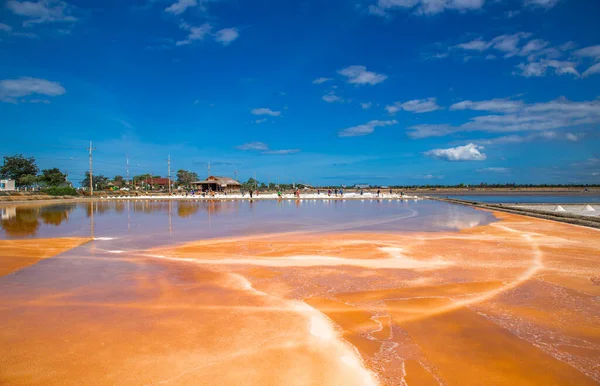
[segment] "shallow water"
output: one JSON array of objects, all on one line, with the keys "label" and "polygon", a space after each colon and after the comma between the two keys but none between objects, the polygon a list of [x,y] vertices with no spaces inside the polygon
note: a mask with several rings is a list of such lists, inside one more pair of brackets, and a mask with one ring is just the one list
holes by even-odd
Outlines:
[{"label": "shallow water", "polygon": [[559,384],[591,385],[599,383],[600,326],[600,239],[598,230],[432,201],[283,201],[252,202],[176,202],[154,201],[106,202],[14,207],[2,211],[2,238],[0,242],[0,375],[0,384],[284,384],[288,385]]},{"label": "shallow water", "polygon": [[471,201],[475,201],[489,203],[534,203],[565,204],[579,204],[600,203],[600,195],[594,194],[565,194],[567,195],[553,194],[519,195],[509,194],[501,195],[503,194],[495,195],[482,194],[480,195],[440,195],[440,196],[464,200]]}]

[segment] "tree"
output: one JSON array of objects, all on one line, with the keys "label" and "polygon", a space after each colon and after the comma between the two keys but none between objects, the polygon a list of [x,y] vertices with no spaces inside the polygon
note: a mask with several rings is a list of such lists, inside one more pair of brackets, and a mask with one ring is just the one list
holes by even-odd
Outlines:
[{"label": "tree", "polygon": [[191,183],[198,180],[198,176],[197,173],[188,171],[186,170],[180,169],[179,171],[178,169],[176,176],[177,180],[177,184],[186,187],[190,187]]},{"label": "tree", "polygon": [[[0,177],[7,179],[11,179],[15,180],[17,186],[31,186],[29,185],[22,185],[21,178],[26,175],[37,175],[39,170],[33,157],[25,158],[21,153],[13,156],[5,156],[3,165],[0,169]],[[30,181],[26,179],[26,181]]]},{"label": "tree", "polygon": [[122,176],[118,175],[116,175],[113,179],[113,183],[118,186],[123,186],[124,184],[124,178]]},{"label": "tree", "polygon": [[63,173],[57,168],[48,169],[42,170],[42,174],[39,178],[39,181],[44,183],[48,186],[60,186],[65,184],[67,176]]},{"label": "tree", "polygon": [[38,182],[38,177],[34,175],[30,174],[26,174],[26,175],[21,176],[18,181],[18,185],[21,187],[31,187]]},{"label": "tree", "polygon": [[[108,185],[109,181],[110,181],[108,177],[103,176],[105,175],[98,174],[100,175],[93,175],[92,178],[93,185],[95,190],[101,190],[105,189]],[[89,172],[86,172],[82,181],[81,182],[82,187],[86,187],[85,188],[89,187],[90,181],[89,176]]]}]

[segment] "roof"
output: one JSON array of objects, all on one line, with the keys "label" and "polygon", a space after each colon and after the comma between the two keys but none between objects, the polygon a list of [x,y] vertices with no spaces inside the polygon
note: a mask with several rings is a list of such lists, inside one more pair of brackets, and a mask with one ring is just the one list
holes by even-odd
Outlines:
[{"label": "roof", "polygon": [[160,185],[168,185],[169,183],[169,179],[167,178],[149,178],[145,180],[144,181],[145,184]]},{"label": "roof", "polygon": [[206,180],[196,181],[192,183],[195,184],[217,184],[222,186],[241,185],[240,183],[232,178],[220,176],[209,176]]}]

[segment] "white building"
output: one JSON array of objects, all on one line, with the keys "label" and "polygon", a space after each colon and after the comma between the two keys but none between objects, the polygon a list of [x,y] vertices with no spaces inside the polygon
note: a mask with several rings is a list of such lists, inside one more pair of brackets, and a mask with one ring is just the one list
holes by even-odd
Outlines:
[{"label": "white building", "polygon": [[15,189],[15,181],[13,180],[6,180],[2,179],[4,180],[0,180],[0,191],[14,191]]}]

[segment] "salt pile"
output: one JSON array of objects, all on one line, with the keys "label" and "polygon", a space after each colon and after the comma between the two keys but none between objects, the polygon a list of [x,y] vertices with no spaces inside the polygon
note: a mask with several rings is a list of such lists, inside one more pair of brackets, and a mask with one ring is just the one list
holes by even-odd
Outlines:
[{"label": "salt pile", "polygon": [[588,204],[583,210],[584,211],[590,212],[595,211],[596,211],[592,206]]},{"label": "salt pile", "polygon": [[554,212],[566,212],[566,211],[562,206],[558,205],[554,208]]}]

